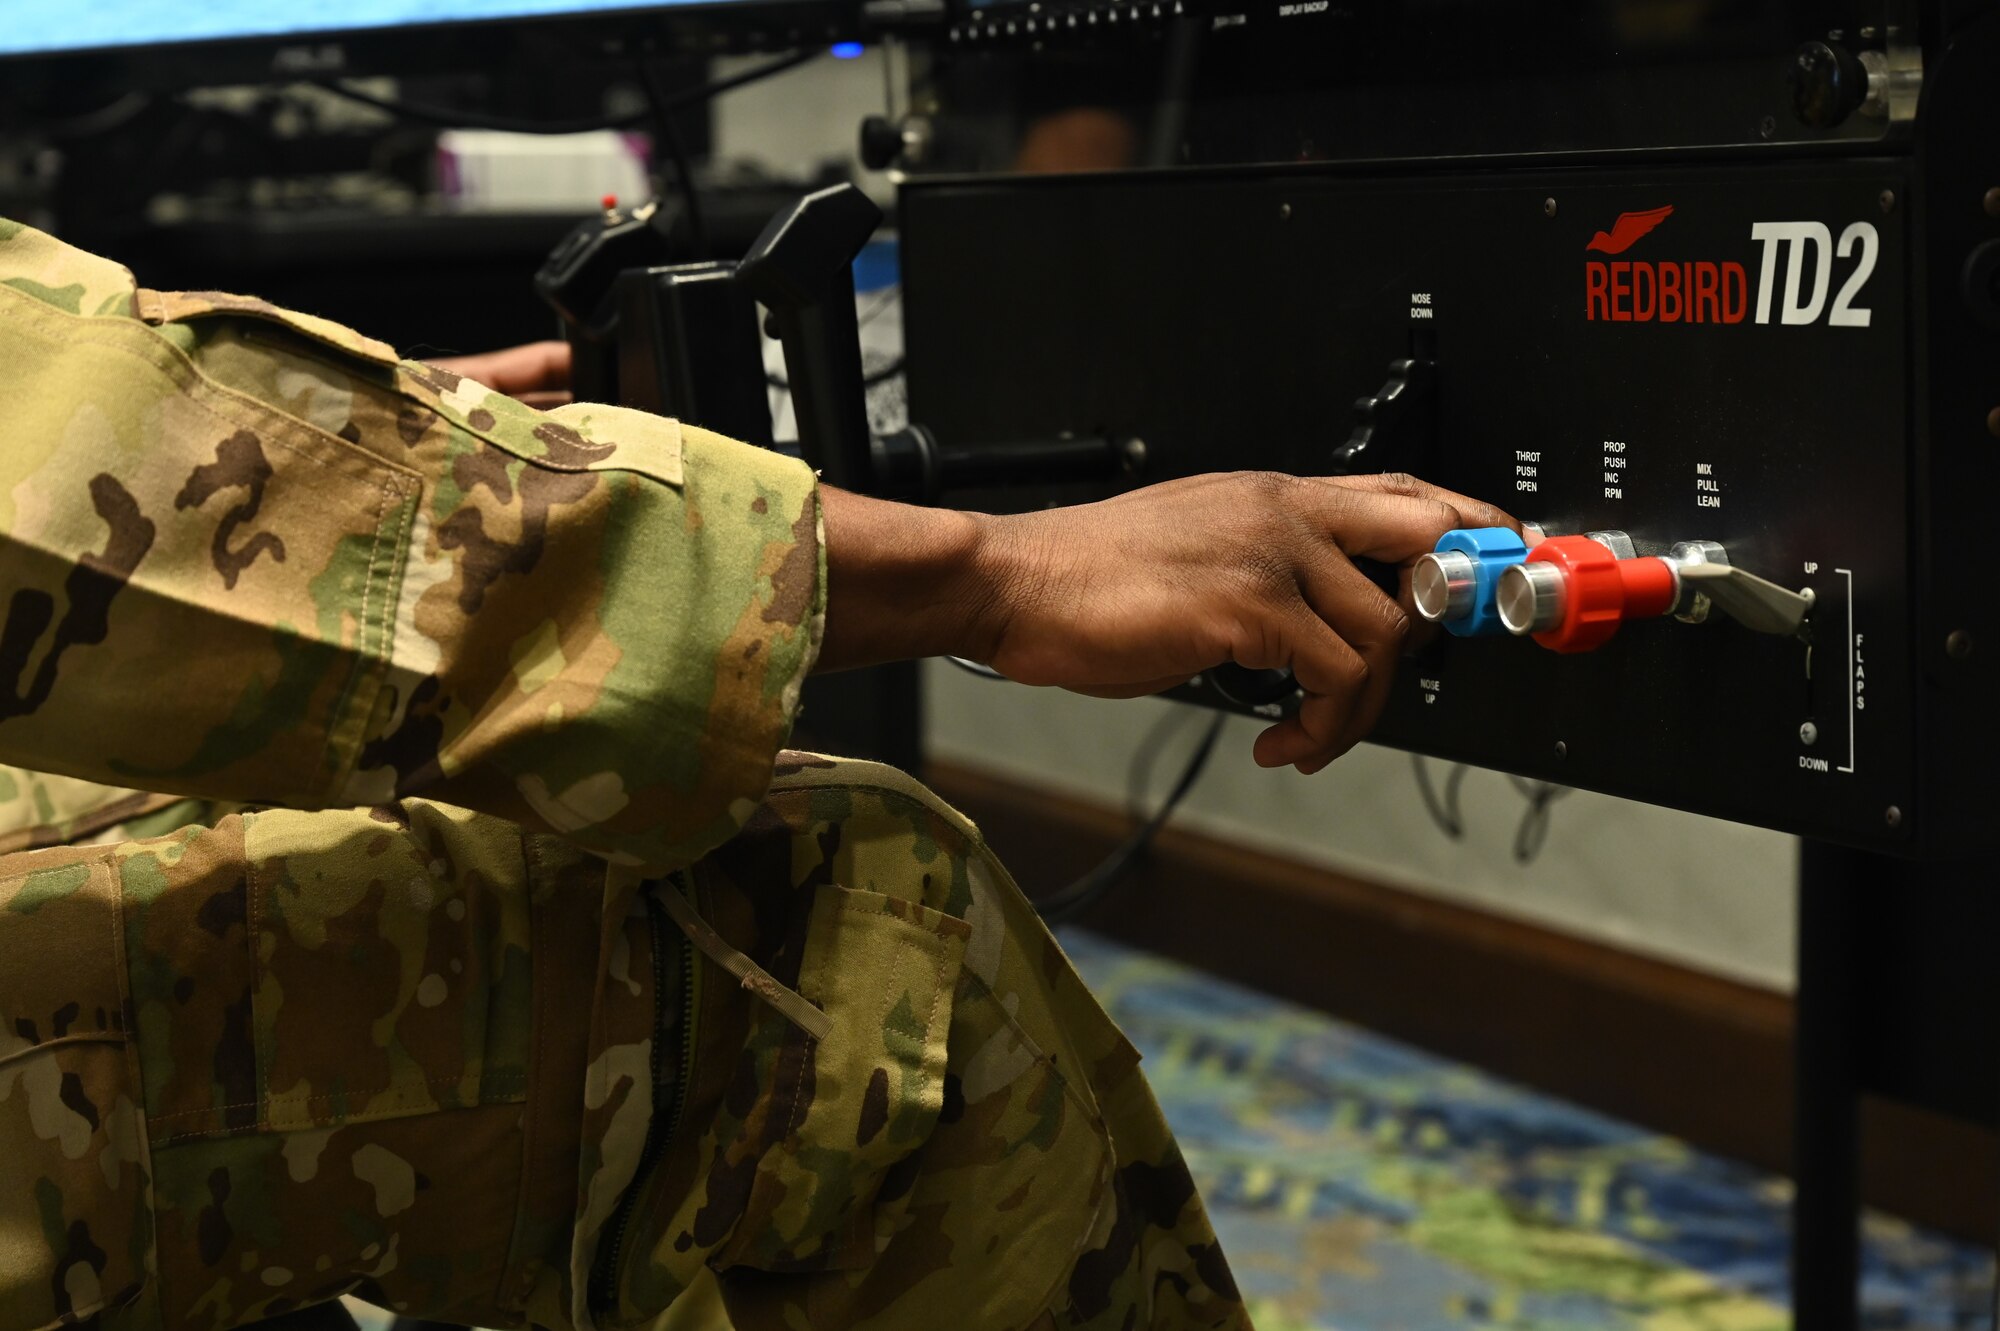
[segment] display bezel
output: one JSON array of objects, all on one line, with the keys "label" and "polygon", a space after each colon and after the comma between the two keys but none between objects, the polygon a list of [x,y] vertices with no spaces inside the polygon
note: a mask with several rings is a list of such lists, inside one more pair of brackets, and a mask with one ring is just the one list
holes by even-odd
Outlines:
[{"label": "display bezel", "polygon": [[81,88],[166,91],[195,87],[422,73],[481,72],[544,63],[565,68],[627,62],[645,50],[677,55],[784,50],[854,37],[860,28],[859,0],[690,0],[684,3],[607,11],[441,21],[382,28],[340,29],[85,49],[0,53],[0,78],[13,98],[32,102],[38,95]]}]

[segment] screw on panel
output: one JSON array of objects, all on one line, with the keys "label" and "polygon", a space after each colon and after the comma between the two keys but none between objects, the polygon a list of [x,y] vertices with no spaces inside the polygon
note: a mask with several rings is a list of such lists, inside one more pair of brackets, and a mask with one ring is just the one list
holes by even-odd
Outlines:
[{"label": "screw on panel", "polygon": [[1122,450],[1122,461],[1125,472],[1136,473],[1144,468],[1148,455],[1147,445],[1142,439],[1135,437],[1125,441]]},{"label": "screw on panel", "polygon": [[1881,211],[1886,214],[1894,210],[1896,202],[1896,196],[1893,190],[1883,190],[1878,197],[1878,201]]},{"label": "screw on panel", "polygon": [[1761,137],[1768,139],[1774,136],[1777,126],[1777,122],[1774,116],[1767,115],[1761,118],[1759,129]]},{"label": "screw on panel", "polygon": [[1292,216],[1292,206],[1288,203],[1281,203],[1279,210],[1279,219],[1282,221],[1289,221]]},{"label": "screw on panel", "polygon": [[1890,805],[1885,812],[1885,822],[1888,827],[1893,828],[1898,827],[1902,820],[1902,812],[1898,806]]},{"label": "screw on panel", "polygon": [[1973,643],[1971,634],[1967,630],[1959,629],[1949,633],[1946,640],[1947,655],[1953,660],[1962,661],[1969,660],[1973,654]]},{"label": "screw on panel", "polygon": [[1562,741],[1558,741],[1555,746],[1555,754],[1558,759],[1566,758],[1567,753],[1567,747],[1566,743]]},{"label": "screw on panel", "polygon": [[1806,721],[1799,727],[1799,739],[1805,746],[1811,746],[1815,744],[1819,736],[1819,732],[1815,723],[1811,721]]},{"label": "screw on panel", "polygon": [[2000,218],[2000,186],[1995,186],[1986,190],[1983,197],[1983,204],[1984,210],[1989,216]]},{"label": "screw on panel", "polygon": [[1551,218],[1556,217],[1558,210],[1557,200],[1552,197],[1544,199],[1543,206],[1543,211],[1545,216]]}]

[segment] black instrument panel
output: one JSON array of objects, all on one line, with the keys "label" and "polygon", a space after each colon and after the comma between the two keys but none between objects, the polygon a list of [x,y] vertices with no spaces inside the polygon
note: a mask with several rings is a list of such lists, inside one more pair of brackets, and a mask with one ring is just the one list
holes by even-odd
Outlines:
[{"label": "black instrument panel", "polygon": [[1484,170],[1382,175],[1277,171],[910,184],[902,199],[912,415],[967,441],[1073,431],[1143,438],[1150,480],[1229,467],[1324,473],[1353,424],[1356,397],[1376,391],[1397,359],[1430,360],[1429,401],[1379,433],[1366,470],[1407,470],[1497,503],[1560,534],[1624,529],[1643,555],[1692,539],[1721,542],[1736,565],[1816,597],[1809,643],[1753,633],[1731,621],[1632,623],[1596,652],[1564,657],[1521,639],[1441,639],[1405,665],[1376,738],[1405,748],[1812,835],[1886,848],[1910,846],[1919,829],[1919,668],[1913,648],[1910,475],[1916,455],[1911,163],[1905,158],[1588,170]]}]

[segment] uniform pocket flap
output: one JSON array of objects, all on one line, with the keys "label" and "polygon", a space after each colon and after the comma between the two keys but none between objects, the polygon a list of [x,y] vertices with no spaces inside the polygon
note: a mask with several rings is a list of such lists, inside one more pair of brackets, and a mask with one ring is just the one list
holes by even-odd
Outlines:
[{"label": "uniform pocket flap", "polygon": [[244,317],[275,323],[318,344],[374,364],[393,367],[401,362],[394,348],[330,320],[281,308],[259,298],[218,292],[163,292],[141,289],[137,294],[137,308],[142,321],[155,325],[204,317],[229,316]]},{"label": "uniform pocket flap", "polygon": [[893,1232],[910,1184],[895,1168],[928,1140],[943,1106],[948,1031],[969,928],[964,921],[904,899],[841,887],[821,887],[814,903],[801,959],[798,992],[829,1015],[832,1030],[819,1041],[793,1030],[772,1068],[770,1118],[781,1130],[759,1162],[745,1213],[717,1267],[744,1264],[776,1272],[858,1267],[873,1261],[878,1237]]}]

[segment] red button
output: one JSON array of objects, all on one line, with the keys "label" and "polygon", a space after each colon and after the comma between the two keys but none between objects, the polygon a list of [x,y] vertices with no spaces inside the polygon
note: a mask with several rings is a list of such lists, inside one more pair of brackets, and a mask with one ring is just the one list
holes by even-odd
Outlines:
[{"label": "red button", "polygon": [[1620,561],[1604,546],[1585,536],[1565,536],[1546,539],[1529,552],[1526,561],[1550,563],[1562,571],[1564,592],[1562,620],[1553,628],[1533,634],[1535,641],[1557,652],[1574,653],[1593,650],[1611,638],[1625,619],[1658,617],[1668,612],[1677,598],[1674,572],[1665,560],[1649,557]]}]

